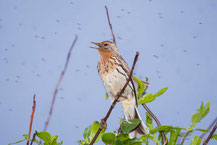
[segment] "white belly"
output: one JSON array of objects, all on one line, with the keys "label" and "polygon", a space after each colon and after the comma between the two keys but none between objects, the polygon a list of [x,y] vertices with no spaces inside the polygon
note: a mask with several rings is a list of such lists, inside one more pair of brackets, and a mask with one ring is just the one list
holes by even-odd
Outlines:
[{"label": "white belly", "polygon": [[[122,75],[125,74],[122,69],[119,69],[119,72],[115,69],[113,69],[110,73],[103,76],[103,78],[101,75],[101,78],[103,82],[105,88],[112,102],[114,101],[114,97],[118,94],[117,93],[121,91],[121,90],[124,86],[128,78],[129,77]],[[126,97],[128,101],[134,98],[134,93],[132,89],[133,89],[132,83],[130,81],[129,84],[122,95],[124,97],[120,97],[119,101],[126,101]],[[121,71],[122,74],[119,73]]]}]

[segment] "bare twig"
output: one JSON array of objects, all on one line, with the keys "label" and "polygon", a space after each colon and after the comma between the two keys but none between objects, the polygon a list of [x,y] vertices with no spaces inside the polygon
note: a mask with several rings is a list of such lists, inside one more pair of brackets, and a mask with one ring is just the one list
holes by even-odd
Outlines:
[{"label": "bare twig", "polygon": [[107,17],[110,29],[112,34],[113,40],[113,41],[115,44],[116,46],[116,41],[115,36],[113,31],[112,24],[111,25],[110,20],[107,6],[105,6]]},{"label": "bare twig", "polygon": [[217,128],[217,123],[216,123],[212,130],[207,138],[204,142],[203,145],[207,145],[207,144],[213,135],[215,131]]},{"label": "bare twig", "polygon": [[31,145],[33,144],[36,134],[37,136],[37,131],[35,131],[35,134],[34,132],[33,137],[30,144]]},{"label": "bare twig", "polygon": [[27,145],[29,145],[29,142],[31,134],[32,126],[34,115],[36,105],[35,96],[34,94],[33,99],[33,103],[31,117],[30,122],[29,131],[27,143]]},{"label": "bare twig", "polygon": [[56,88],[55,88],[53,97],[49,113],[47,120],[45,123],[45,125],[43,130],[46,131],[50,121],[52,114],[55,101],[58,90],[61,82],[67,69],[67,68],[69,61],[72,49],[73,49],[78,37],[76,36],[78,35],[76,35],[74,40],[68,52],[67,58],[65,64],[64,69],[62,71],[58,81],[56,85]]},{"label": "bare twig", "polygon": [[[154,114],[148,107],[146,104],[142,104],[143,106],[146,110],[152,117],[154,119],[158,126],[161,126],[161,123],[160,122]],[[164,131],[160,131],[160,132],[162,136],[163,141],[163,145],[167,143],[167,142]],[[146,89],[148,89],[149,83],[147,82],[148,85],[146,85]],[[147,93],[145,91],[143,95]]]},{"label": "bare twig", "polygon": [[187,131],[185,135],[182,140],[181,145],[185,144],[184,143],[184,142],[191,131]]},{"label": "bare twig", "polygon": [[[161,123],[160,122],[150,109],[148,107],[146,104],[142,104],[142,105],[146,110],[152,117],[154,119],[158,126],[161,126]],[[164,133],[164,131],[160,131],[161,135],[162,135],[163,143],[164,145],[167,141]]]},{"label": "bare twig", "polygon": [[[217,124],[217,116],[209,126],[207,129],[208,130],[210,130],[215,124],[216,122]],[[206,134],[208,132],[203,133],[200,137],[201,138],[203,138]]]},{"label": "bare twig", "polygon": [[122,129],[121,125],[120,125],[118,130],[117,133],[118,135],[120,133]]},{"label": "bare twig", "polygon": [[111,105],[105,117],[102,119],[101,120],[100,126],[97,132],[89,145],[93,145],[98,136],[104,127],[107,121],[107,120],[116,104],[122,94],[126,88],[130,81],[131,80],[133,71],[135,67],[135,65],[138,59],[139,53],[140,52],[136,52],[136,56],[135,56],[132,68],[130,72],[129,77],[126,82],[124,86],[118,94],[117,92],[115,99]]}]

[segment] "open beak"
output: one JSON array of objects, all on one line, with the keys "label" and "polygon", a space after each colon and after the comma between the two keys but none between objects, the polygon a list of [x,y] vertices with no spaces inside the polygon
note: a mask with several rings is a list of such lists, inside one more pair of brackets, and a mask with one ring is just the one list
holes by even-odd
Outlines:
[{"label": "open beak", "polygon": [[90,48],[99,49],[101,47],[100,44],[101,43],[90,42],[92,43],[98,46],[99,47],[92,47]]}]

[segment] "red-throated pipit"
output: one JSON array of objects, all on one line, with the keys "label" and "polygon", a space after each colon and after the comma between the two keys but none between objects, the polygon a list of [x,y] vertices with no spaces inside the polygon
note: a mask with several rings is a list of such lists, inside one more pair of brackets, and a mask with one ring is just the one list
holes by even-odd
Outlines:
[{"label": "red-throated pipit", "polygon": [[[95,48],[99,51],[100,56],[100,60],[98,64],[98,72],[106,90],[111,100],[111,102],[113,102],[115,98],[114,98],[117,94],[122,89],[126,82],[129,77],[130,71],[129,67],[120,54],[117,47],[113,42],[107,41],[101,41],[103,42],[96,43],[92,42],[98,47],[92,47]],[[133,119],[137,118],[141,120],[141,123],[136,129],[129,133],[130,138],[134,138],[137,134],[141,134],[144,135],[149,133],[149,130],[142,120],[137,109],[137,99],[134,93],[133,87],[132,83],[136,84],[134,80],[130,82],[129,83],[121,97],[119,98],[119,102],[120,102],[124,112],[125,118],[127,120]]]}]

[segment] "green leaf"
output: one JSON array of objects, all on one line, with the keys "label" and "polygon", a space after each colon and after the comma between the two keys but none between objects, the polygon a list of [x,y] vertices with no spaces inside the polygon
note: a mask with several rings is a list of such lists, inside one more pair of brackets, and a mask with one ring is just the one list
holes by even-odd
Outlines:
[{"label": "green leaf", "polygon": [[112,143],[111,145],[125,145],[119,140],[116,140],[113,142]]},{"label": "green leaf", "polygon": [[80,145],[90,145],[87,143],[83,140],[79,140],[76,142]]},{"label": "green leaf", "polygon": [[106,144],[111,144],[115,139],[115,134],[113,133],[104,133],[102,136],[102,141]]},{"label": "green leaf", "polygon": [[156,132],[163,131],[170,131],[179,129],[183,130],[187,130],[184,128],[177,127],[169,126],[157,126],[157,127],[150,130],[151,135],[152,134]]},{"label": "green leaf", "polygon": [[138,103],[138,104],[142,104],[146,103],[151,102],[156,98],[152,93],[148,93],[139,98]]},{"label": "green leaf", "polygon": [[142,81],[143,80],[141,80],[138,78],[134,76],[133,76],[136,81],[138,84],[137,93],[137,97],[139,97],[145,92],[146,88],[146,87]]},{"label": "green leaf", "polygon": [[[158,141],[162,141],[160,142],[164,141],[162,140],[162,136],[160,132],[158,136]],[[171,131],[164,131],[166,141],[167,139],[168,141],[167,137],[167,134],[171,133],[169,132]],[[174,130],[176,130],[175,128]],[[162,142],[162,144],[163,144],[163,143]]]},{"label": "green leaf", "polygon": [[49,145],[58,145],[57,140],[58,136],[52,136],[51,139],[51,144]]},{"label": "green leaf", "polygon": [[62,145],[63,143],[63,141],[62,141],[58,143],[58,145]]},{"label": "green leaf", "polygon": [[172,130],[171,132],[170,130],[170,139],[168,143],[168,145],[176,145],[177,139],[181,130],[182,129],[177,129],[176,131]]},{"label": "green leaf", "polygon": [[15,144],[25,141],[29,140],[27,139],[23,139],[16,142],[7,144],[10,145]]},{"label": "green leaf", "polygon": [[200,131],[204,133],[210,132],[208,131],[210,130],[201,129],[197,128],[199,129],[195,129],[191,131]]},{"label": "green leaf", "polygon": [[146,113],[146,124],[151,130],[153,128],[152,117],[147,111]]},{"label": "green leaf", "polygon": [[[19,140],[19,141],[12,143],[7,144],[9,145],[16,144],[21,142],[29,140],[28,139],[28,134],[23,134],[22,136],[25,138],[23,140]],[[36,144],[41,145],[38,140],[34,139],[35,140],[32,142],[38,143]]]},{"label": "green leaf", "polygon": [[125,140],[127,141],[122,141],[124,145],[142,145],[142,143],[140,139],[138,138],[132,138],[134,139]]},{"label": "green leaf", "polygon": [[91,125],[86,128],[85,129],[83,135],[83,137],[89,144],[90,140],[89,142],[89,138],[91,131]]},{"label": "green leaf", "polygon": [[151,102],[157,98],[155,97],[157,97],[163,94],[168,88],[167,86],[166,88],[164,88],[157,92],[156,94],[148,93],[139,98],[138,103],[138,104],[142,104]]},{"label": "green leaf", "polygon": [[106,100],[109,98],[108,93],[106,93]]},{"label": "green leaf", "polygon": [[121,133],[117,135],[116,138],[120,140],[120,141],[124,141],[130,139],[128,134]]},{"label": "green leaf", "polygon": [[[94,121],[91,127],[90,140],[91,142],[97,132],[100,126],[100,123],[95,121]],[[95,143],[99,141],[101,139],[102,135],[105,131],[105,128],[103,128],[101,132],[97,138],[95,142]]]},{"label": "green leaf", "polygon": [[157,96],[159,96],[163,94],[168,88],[169,87],[166,87],[162,89],[155,94]]},{"label": "green leaf", "polygon": [[121,126],[123,133],[127,134],[138,126],[141,122],[141,120],[137,119],[130,119],[132,120],[124,121],[121,125]]},{"label": "green leaf", "polygon": [[202,141],[202,139],[198,136],[194,136],[194,138],[192,140],[190,145],[200,145],[200,144]]},{"label": "green leaf", "polygon": [[28,140],[28,134],[23,134],[22,136],[26,139]]},{"label": "green leaf", "polygon": [[208,113],[209,111],[210,104],[209,100],[204,108],[204,106],[202,100],[201,103],[200,109],[196,110],[199,111],[197,113],[193,113],[191,122],[192,122],[191,126],[190,127],[191,130],[194,126],[195,128],[195,125],[201,121]]},{"label": "green leaf", "polygon": [[210,138],[216,140],[217,140],[217,134],[215,134]]},{"label": "green leaf", "polygon": [[38,132],[36,135],[41,139],[44,141],[44,145],[50,145],[51,141],[51,137],[50,133],[49,133],[45,131],[41,131],[43,132]]},{"label": "green leaf", "polygon": [[140,139],[141,141],[147,144],[148,144],[148,139],[149,139],[156,143],[156,141],[154,137],[155,136],[150,135],[152,134],[146,134],[148,135],[141,136]]}]

